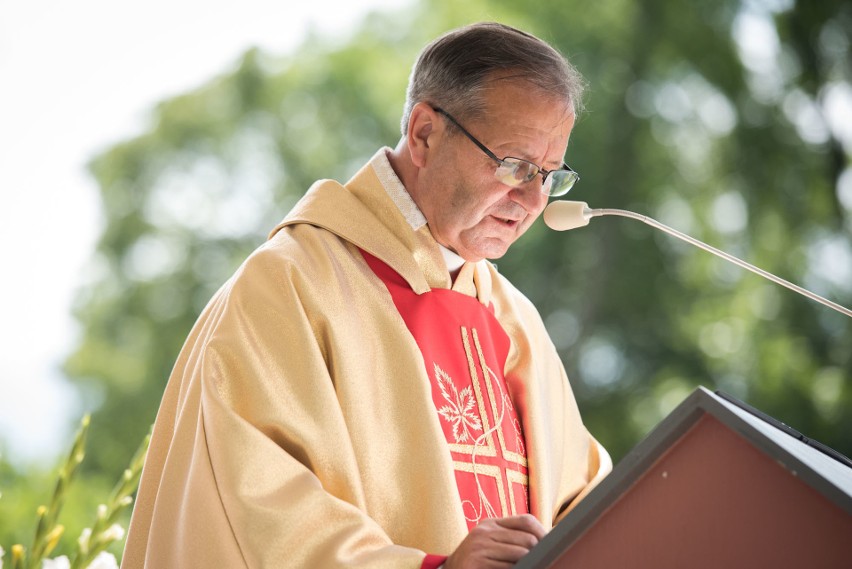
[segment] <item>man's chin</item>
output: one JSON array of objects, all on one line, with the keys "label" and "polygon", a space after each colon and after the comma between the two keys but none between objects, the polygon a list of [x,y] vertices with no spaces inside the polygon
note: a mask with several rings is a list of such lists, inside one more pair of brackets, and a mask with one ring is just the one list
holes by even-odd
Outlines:
[{"label": "man's chin", "polygon": [[484,259],[494,260],[503,257],[507,252],[512,243],[507,243],[500,239],[489,239],[488,242],[464,251],[465,252],[459,254],[467,261],[474,262]]}]

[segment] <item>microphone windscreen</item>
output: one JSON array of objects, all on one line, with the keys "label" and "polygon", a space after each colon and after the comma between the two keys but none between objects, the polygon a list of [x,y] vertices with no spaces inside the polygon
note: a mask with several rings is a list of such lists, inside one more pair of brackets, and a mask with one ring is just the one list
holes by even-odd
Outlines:
[{"label": "microphone windscreen", "polygon": [[550,228],[557,231],[563,231],[585,226],[589,224],[589,218],[584,214],[588,207],[587,202],[567,201],[554,201],[545,208],[543,215],[544,222]]}]

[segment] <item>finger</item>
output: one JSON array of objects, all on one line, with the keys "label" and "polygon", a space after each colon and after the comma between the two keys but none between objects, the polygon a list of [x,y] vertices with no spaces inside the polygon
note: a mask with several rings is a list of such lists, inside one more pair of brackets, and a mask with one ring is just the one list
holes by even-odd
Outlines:
[{"label": "finger", "polygon": [[481,550],[511,551],[517,550],[517,554],[509,553],[509,557],[514,559],[535,547],[540,540],[534,535],[526,531],[506,528],[493,522],[484,523],[471,530],[466,541],[476,544],[476,548]]},{"label": "finger", "polygon": [[495,543],[521,547],[527,550],[531,549],[539,542],[539,538],[535,535],[527,531],[511,529],[503,527],[497,527],[489,532],[489,539]]},{"label": "finger", "polygon": [[[446,569],[454,569],[458,567],[481,567],[486,568],[510,567],[525,555],[540,541],[537,536],[529,530],[533,530],[538,523],[534,520],[506,520],[501,524],[498,519],[487,519],[472,529],[456,550],[450,556],[445,564]],[[513,529],[506,525],[520,527],[525,529]]]},{"label": "finger", "polygon": [[539,521],[533,516],[529,514],[522,515],[494,519],[497,525],[508,529],[526,532],[535,536],[537,540],[543,539],[547,532]]},{"label": "finger", "polygon": [[529,552],[531,548],[515,544],[507,543],[492,543],[481,551],[484,558],[495,563],[508,563],[512,564],[517,562]]}]

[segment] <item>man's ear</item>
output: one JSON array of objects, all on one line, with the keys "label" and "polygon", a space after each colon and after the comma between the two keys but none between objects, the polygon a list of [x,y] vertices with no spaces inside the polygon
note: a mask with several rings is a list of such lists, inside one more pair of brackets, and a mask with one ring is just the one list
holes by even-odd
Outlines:
[{"label": "man's ear", "polygon": [[430,152],[437,141],[437,137],[443,130],[444,125],[439,119],[437,114],[430,105],[420,102],[413,107],[409,118],[407,134],[407,144],[413,164],[419,168],[423,167],[427,164]]}]

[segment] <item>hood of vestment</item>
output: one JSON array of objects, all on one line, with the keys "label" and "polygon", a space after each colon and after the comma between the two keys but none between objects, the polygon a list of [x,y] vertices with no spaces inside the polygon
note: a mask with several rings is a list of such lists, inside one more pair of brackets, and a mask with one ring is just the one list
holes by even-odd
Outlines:
[{"label": "hood of vestment", "polygon": [[492,265],[486,261],[465,263],[455,281],[451,279],[439,245],[431,234],[428,224],[416,230],[411,227],[397,206],[385,190],[372,164],[368,163],[345,185],[333,180],[322,180],[314,183],[283,221],[276,226],[270,234],[270,239],[284,227],[299,224],[308,224],[322,228],[376,257],[394,269],[408,284],[417,295],[436,288],[451,289],[477,298],[487,306],[491,299]]}]

